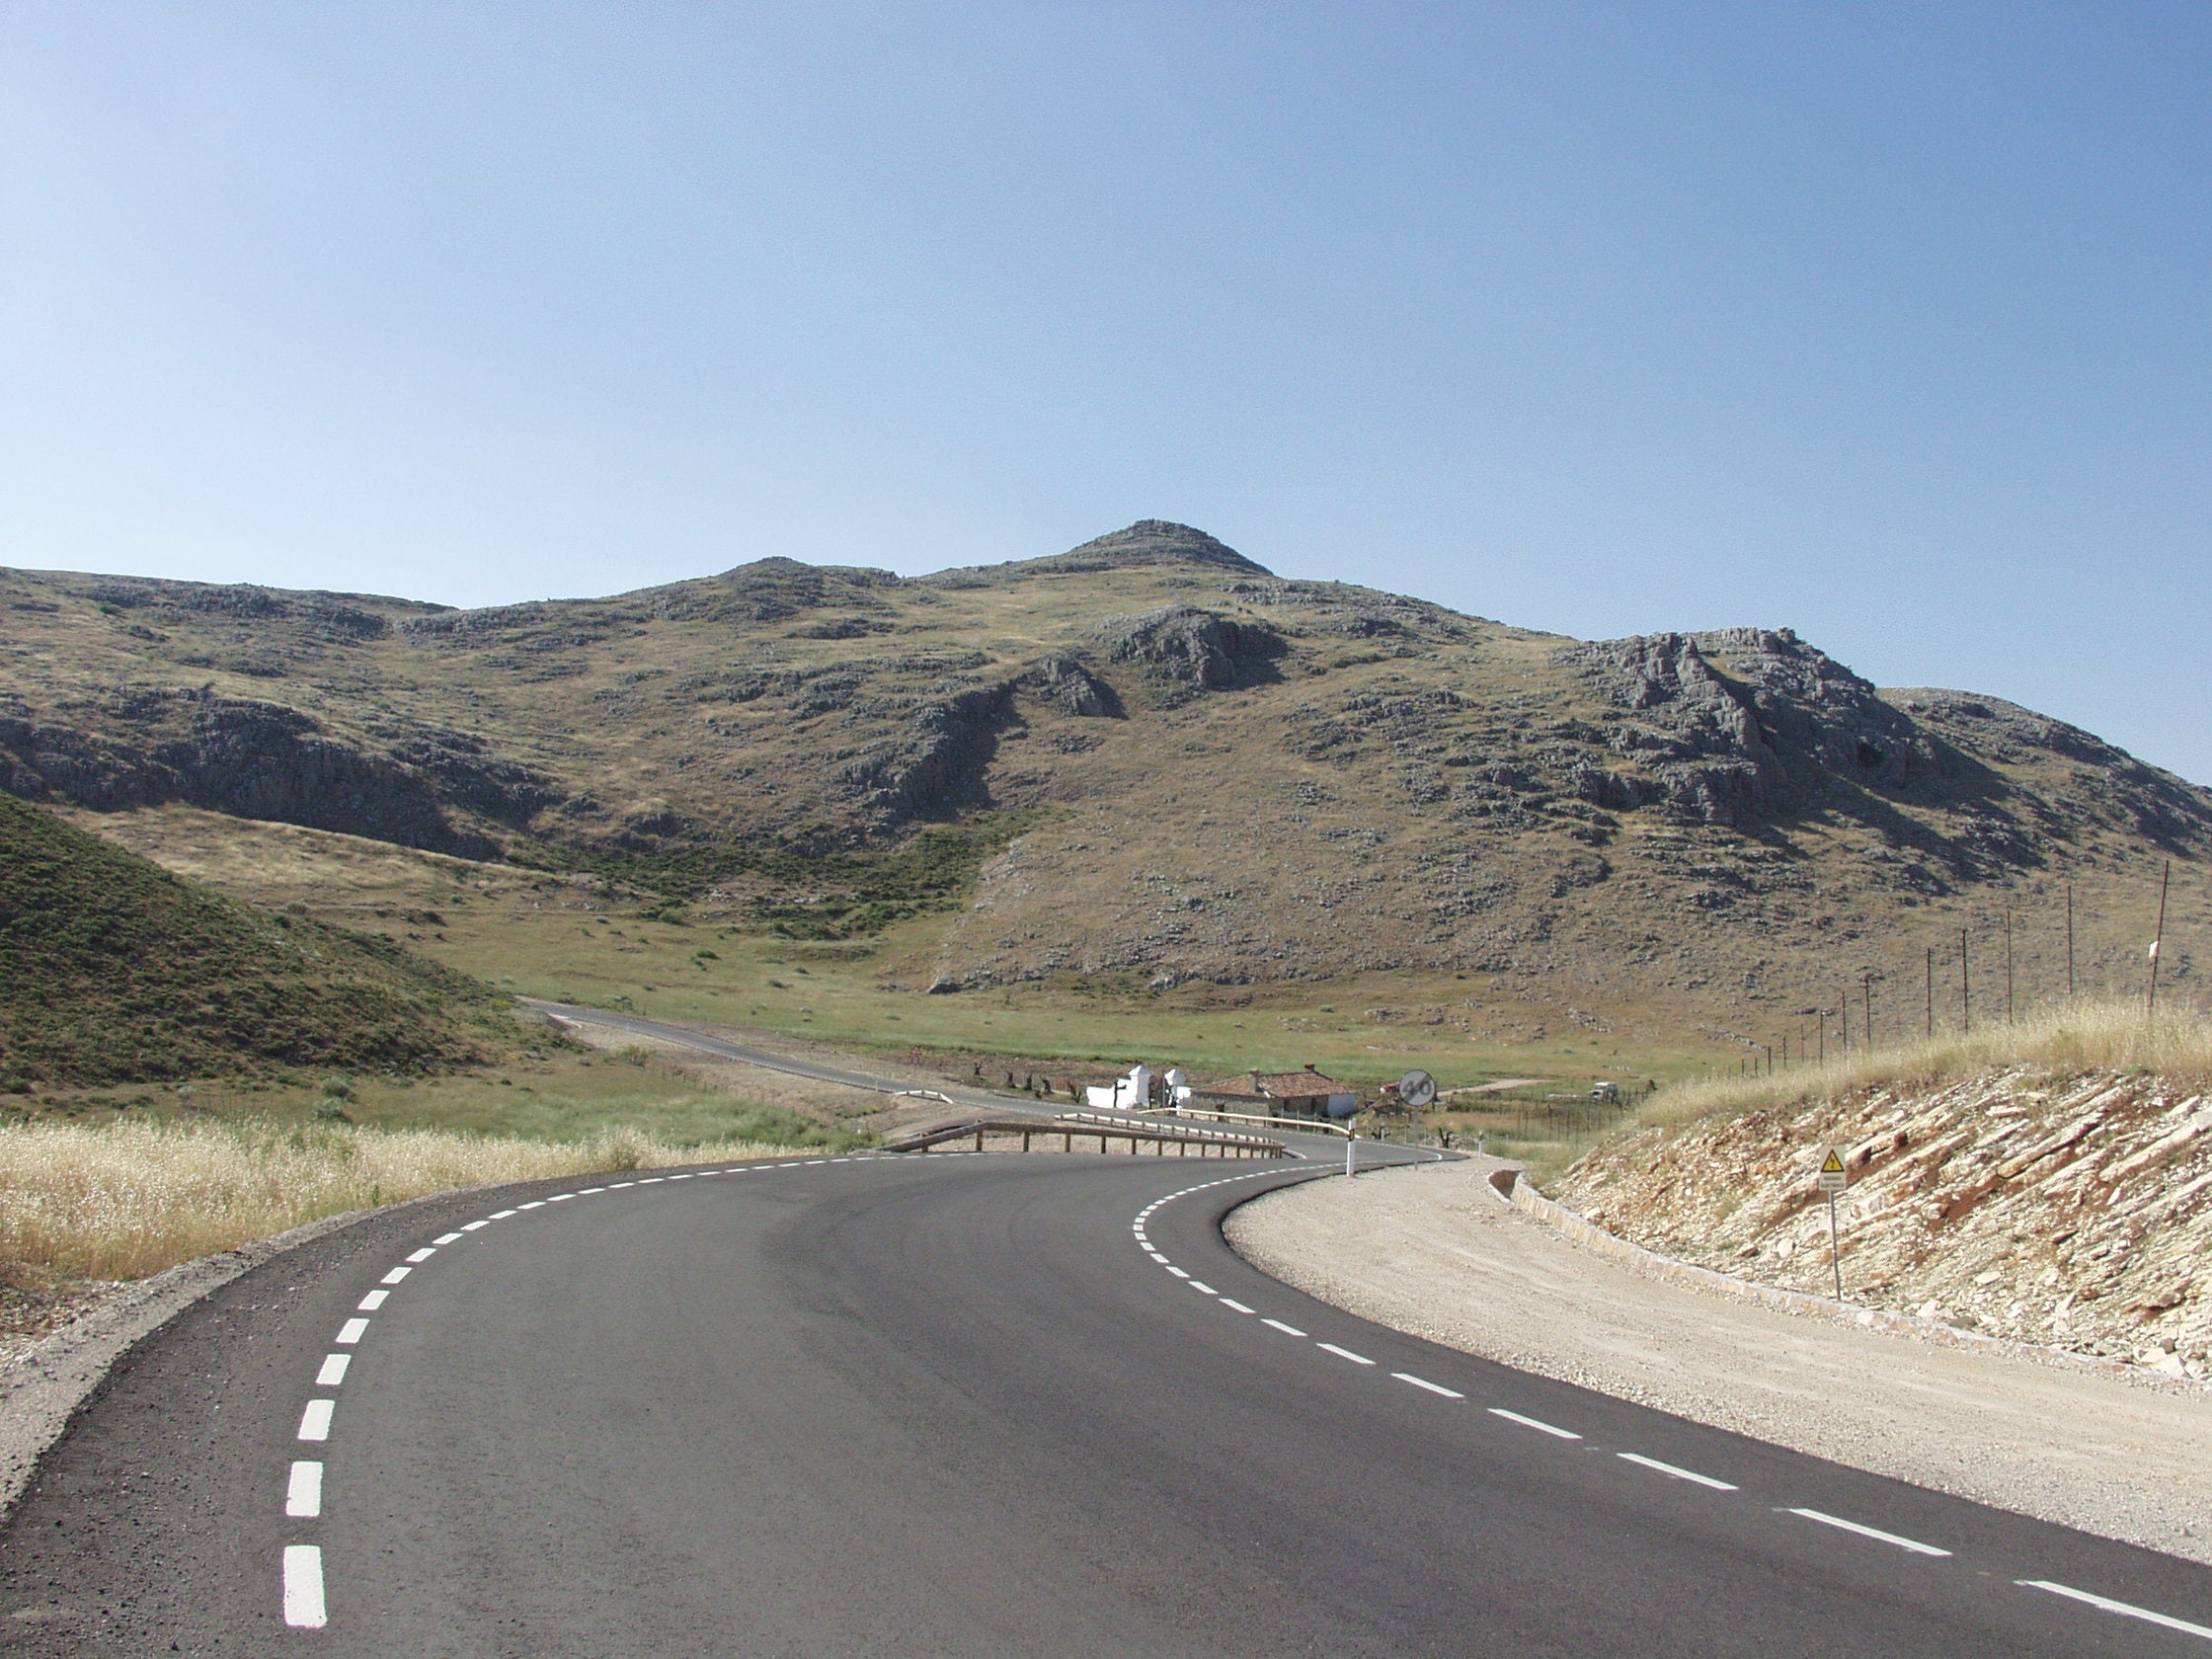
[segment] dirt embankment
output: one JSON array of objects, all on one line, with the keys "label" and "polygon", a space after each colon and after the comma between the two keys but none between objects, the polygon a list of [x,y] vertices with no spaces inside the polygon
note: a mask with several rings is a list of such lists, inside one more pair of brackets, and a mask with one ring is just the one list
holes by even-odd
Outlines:
[{"label": "dirt embankment", "polygon": [[1838,1209],[1846,1297],[2016,1340],[2121,1359],[2179,1379],[2212,1377],[2212,1105],[2202,1092],[2154,1075],[2103,1071],[2056,1079],[2041,1070],[1992,1070],[1933,1092],[1886,1086],[1673,1128],[1651,1127],[1583,1158],[1558,1183],[1555,1196],[1609,1230],[1672,1257],[1786,1288],[1827,1295],[1831,1285],[1827,1211],[1816,1182],[1825,1147],[1841,1148],[1851,1184]]}]

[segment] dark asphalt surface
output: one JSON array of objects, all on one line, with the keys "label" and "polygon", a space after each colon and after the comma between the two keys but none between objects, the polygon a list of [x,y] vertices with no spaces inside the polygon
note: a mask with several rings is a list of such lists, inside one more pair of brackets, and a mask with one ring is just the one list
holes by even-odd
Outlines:
[{"label": "dark asphalt surface", "polygon": [[[465,1223],[599,1180],[474,1194],[381,1214],[232,1282],[130,1354],[80,1414],[0,1540],[0,1644],[8,1653],[394,1656],[1003,1655],[2033,1656],[2204,1653],[2212,1643],[2016,1583],[2047,1579],[2212,1626],[2212,1574],[2189,1564],[1852,1471],[1382,1331],[1276,1285],[1226,1250],[1219,1220],[1243,1195],[1312,1174],[1299,1165],[1146,1156],[940,1155],[857,1159],[634,1185],[517,1211],[437,1248],[365,1316],[355,1309],[396,1263]],[[286,1628],[279,1566],[287,1545],[320,1549],[328,1627]],[[325,1465],[320,1516],[284,1514],[292,1462]],[[1933,1557],[1789,1512],[1807,1508],[1954,1552]],[[296,1439],[309,1399],[336,1400],[327,1444]],[[1736,1486],[1724,1492],[1623,1459],[1626,1452]],[[351,1351],[342,1382],[317,1386],[326,1354]],[[1579,1433],[1569,1441],[1496,1414],[1498,1408]],[[369,1320],[353,1350],[333,1341],[353,1316]]]}]

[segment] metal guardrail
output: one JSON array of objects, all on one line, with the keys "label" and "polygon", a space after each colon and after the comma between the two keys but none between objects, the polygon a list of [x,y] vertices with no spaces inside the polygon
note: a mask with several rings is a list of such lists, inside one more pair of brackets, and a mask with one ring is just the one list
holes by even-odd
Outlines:
[{"label": "metal guardrail", "polygon": [[1074,1151],[1076,1140],[1097,1140],[1100,1152],[1107,1152],[1109,1141],[1128,1141],[1132,1155],[1139,1155],[1141,1145],[1153,1144],[1161,1156],[1171,1145],[1178,1148],[1175,1155],[1186,1157],[1195,1146],[1200,1156],[1280,1158],[1288,1154],[1281,1143],[1252,1136],[1212,1135],[1108,1121],[1074,1122],[1070,1116],[1045,1120],[1030,1118],[979,1119],[948,1125],[900,1140],[885,1142],[883,1150],[895,1152],[924,1152],[931,1146],[972,1139],[978,1151],[982,1151],[988,1135],[1020,1136],[1022,1151],[1031,1151],[1033,1140],[1061,1139],[1063,1151]]}]

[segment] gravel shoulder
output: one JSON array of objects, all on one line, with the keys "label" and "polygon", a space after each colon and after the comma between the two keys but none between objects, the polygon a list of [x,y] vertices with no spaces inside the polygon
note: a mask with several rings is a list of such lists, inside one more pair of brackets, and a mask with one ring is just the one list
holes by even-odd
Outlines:
[{"label": "gravel shoulder", "polygon": [[1479,1158],[1303,1184],[1264,1196],[1229,1216],[1229,1243],[1261,1270],[1360,1316],[1448,1346],[1808,1454],[2212,1565],[2212,1401],[2197,1392],[1851,1327],[1654,1280],[1583,1248],[1504,1203],[1485,1183],[1499,1161]]}]

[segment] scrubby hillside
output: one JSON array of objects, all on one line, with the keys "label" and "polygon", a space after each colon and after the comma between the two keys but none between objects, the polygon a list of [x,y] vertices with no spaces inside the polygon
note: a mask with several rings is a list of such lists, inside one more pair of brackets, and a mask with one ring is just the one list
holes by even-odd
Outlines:
[{"label": "scrubby hillside", "polygon": [[1832,1289],[1827,1209],[1816,1182],[1823,1149],[1839,1147],[1852,1182],[1839,1206],[1843,1279],[1851,1302],[1922,1314],[1995,1335],[2114,1357],[2195,1379],[2212,1373],[2212,1027],[2192,1018],[2149,1031],[2140,1006],[2115,1006],[1993,1033],[1980,1041],[1884,1054],[1788,1084],[1780,1078],[1658,1097],[1653,1124],[1583,1158],[1559,1182],[1558,1197],[1619,1235],[1714,1269],[1824,1296]]},{"label": "scrubby hillside", "polygon": [[0,794],[0,1079],[12,1084],[154,1080],[296,1066],[414,1069],[463,1062],[498,1040],[486,988],[380,940],[232,903],[19,801]]},{"label": "scrubby hillside", "polygon": [[1,572],[0,788],[109,811],[173,801],[478,857],[597,870],[804,934],[859,933],[920,908],[966,906],[924,952],[885,965],[886,982],[917,990],[1056,984],[1128,991],[1402,972],[1491,982],[1462,1000],[1430,989],[1370,1016],[1513,1041],[1532,1034],[1496,1010],[1540,979],[1601,1028],[1624,1007],[1667,1004],[1669,1023],[1764,1039],[1871,973],[1894,984],[1921,972],[1924,952],[2014,909],[2022,996],[2062,987],[2057,905],[2074,883],[2081,983],[2117,986],[2141,951],[2159,860],[2180,860],[2167,972],[2181,984],[2196,972],[2188,944],[2212,918],[2199,869],[2212,850],[2212,796],[2061,723],[1998,701],[1945,691],[1881,691],[1786,630],[1742,628],[1583,644],[1348,584],[1284,580],[1198,530],[1148,520],[1055,557],[914,578],[767,559],[718,576],[616,596],[458,612],[406,601],[59,574]]}]

